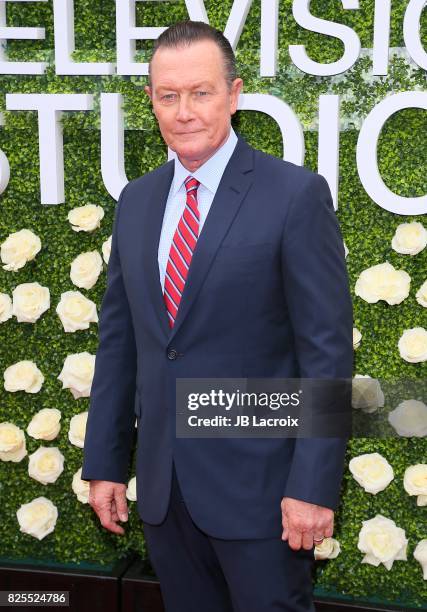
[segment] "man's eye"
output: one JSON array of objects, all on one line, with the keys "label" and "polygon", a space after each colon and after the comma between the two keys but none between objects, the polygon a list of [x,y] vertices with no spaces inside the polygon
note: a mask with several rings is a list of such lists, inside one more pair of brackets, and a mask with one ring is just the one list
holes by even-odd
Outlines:
[{"label": "man's eye", "polygon": [[197,91],[195,92],[198,97],[208,96],[208,92],[206,91]]},{"label": "man's eye", "polygon": [[161,99],[165,101],[171,101],[175,98],[175,94],[166,94],[162,96]]}]

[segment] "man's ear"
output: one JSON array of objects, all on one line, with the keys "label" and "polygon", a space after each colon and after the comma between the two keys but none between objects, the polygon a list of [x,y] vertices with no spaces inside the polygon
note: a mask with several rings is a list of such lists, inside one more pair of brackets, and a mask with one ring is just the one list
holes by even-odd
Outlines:
[{"label": "man's ear", "polygon": [[152,92],[151,88],[147,85],[148,86],[144,86],[144,89],[148,96],[149,96],[150,100],[152,100]]},{"label": "man's ear", "polygon": [[243,86],[243,80],[240,78],[236,78],[233,82],[231,86],[230,97],[230,112],[232,116],[236,112],[238,103],[239,96],[242,90]]}]

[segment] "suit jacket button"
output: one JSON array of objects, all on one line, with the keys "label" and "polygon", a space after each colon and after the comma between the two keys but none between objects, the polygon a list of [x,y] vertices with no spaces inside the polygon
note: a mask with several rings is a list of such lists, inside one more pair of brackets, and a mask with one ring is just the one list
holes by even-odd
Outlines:
[{"label": "suit jacket button", "polygon": [[173,360],[177,359],[178,355],[178,352],[174,349],[170,349],[167,354],[168,359]]}]

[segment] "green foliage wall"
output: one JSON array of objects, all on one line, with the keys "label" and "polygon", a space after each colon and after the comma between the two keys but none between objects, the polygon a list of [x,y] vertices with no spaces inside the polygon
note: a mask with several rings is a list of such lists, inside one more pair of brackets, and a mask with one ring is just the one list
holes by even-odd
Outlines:
[{"label": "green foliage wall", "polygon": [[[89,408],[88,398],[74,399],[57,378],[66,355],[86,350],[95,355],[98,341],[96,324],[84,331],[65,334],[55,309],[62,292],[75,289],[69,277],[69,264],[80,252],[98,249],[110,234],[116,202],[106,193],[100,170],[99,104],[93,112],[63,113],[66,204],[55,206],[40,205],[37,113],[4,111],[5,125],[0,128],[0,146],[10,161],[11,177],[7,190],[0,197],[0,243],[12,232],[28,227],[42,239],[42,251],[15,274],[0,269],[0,291],[10,293],[19,283],[37,281],[51,290],[51,308],[34,324],[17,323],[15,317],[0,325],[0,371],[22,359],[34,359],[46,377],[40,393],[7,392],[0,385],[0,422],[9,420],[25,430],[32,416],[42,408],[58,408],[62,414],[60,436],[48,444],[58,447],[65,456],[65,469],[56,483],[45,486],[29,477],[27,457],[19,463],[0,462],[0,553],[3,557],[107,564],[130,549],[145,553],[143,536],[135,502],[129,502],[130,518],[124,538],[103,530],[90,507],[79,502],[71,489],[72,474],[82,465],[82,450],[70,444],[67,435],[70,417]],[[390,242],[397,225],[405,221],[423,221],[423,217],[394,215],[377,206],[366,194],[358,178],[355,156],[359,124],[373,106],[391,92],[426,88],[426,75],[422,69],[409,69],[404,58],[397,55],[392,58],[388,77],[370,79],[371,59],[365,55],[340,79],[306,76],[291,64],[287,49],[289,44],[304,43],[312,60],[330,62],[339,59],[344,51],[340,41],[301,29],[293,20],[291,0],[280,1],[279,34],[279,70],[276,78],[259,78],[260,0],[254,0],[236,52],[245,92],[272,93],[291,105],[305,127],[306,166],[317,171],[317,139],[316,122],[319,95],[327,92],[343,94],[340,151],[339,221],[349,253],[347,260],[354,305],[354,325],[363,332],[362,343],[355,353],[355,373],[381,378],[426,379],[427,363],[410,364],[400,358],[396,343],[404,329],[427,325],[426,310],[415,301],[415,291],[426,279],[427,249],[412,258],[392,251]],[[342,491],[342,502],[335,519],[335,536],[341,543],[342,553],[335,559],[316,564],[316,587],[319,592],[329,591],[360,598],[367,597],[418,605],[427,600],[427,584],[422,578],[421,566],[411,556],[416,543],[427,536],[426,508],[419,508],[403,489],[402,478],[406,466],[427,461],[427,445],[424,439],[351,440],[347,458],[376,450],[389,460],[395,471],[395,480],[377,496],[366,494],[346,470]],[[50,3],[8,4],[8,25],[46,27],[45,41],[9,41],[7,49],[10,60],[50,62],[45,76],[0,76],[0,110],[5,111],[5,93],[94,93],[97,102],[100,92],[120,92],[124,95],[126,173],[130,180],[166,162],[166,150],[144,91],[146,77],[56,77],[54,69],[53,9]],[[388,187],[403,196],[418,196],[427,193],[427,117],[425,111],[408,109],[393,116],[383,128],[378,149],[380,171]],[[75,0],[76,61],[115,61],[115,3],[111,1]],[[394,519],[409,537],[408,562],[396,561],[391,571],[360,564],[363,554],[356,548],[361,521],[373,517],[377,512]],[[354,295],[354,284],[362,269],[387,260],[396,267],[407,271],[412,279],[410,296],[400,305],[390,306],[382,301],[370,305]],[[59,516],[54,532],[41,541],[20,532],[15,509],[39,495],[46,495],[58,506]],[[365,0],[358,11],[344,11],[339,1],[312,0],[311,11],[318,16],[350,25],[358,34],[364,48],[372,48],[374,0]],[[252,145],[274,155],[282,157],[281,135],[275,122],[263,113],[237,112],[232,124]],[[187,16],[185,2],[137,2],[137,25],[167,25]],[[101,204],[106,212],[101,227],[93,233],[73,232],[67,218],[68,210],[87,203]],[[232,0],[204,0],[211,25],[224,30]],[[402,28],[406,0],[393,1],[390,47],[404,47]],[[99,306],[105,289],[105,272],[92,289],[82,292]],[[138,58],[143,61],[151,49],[148,42],[138,44]],[[40,446],[40,442],[26,435],[29,455]],[[420,25],[425,45],[427,17],[425,11]]]}]

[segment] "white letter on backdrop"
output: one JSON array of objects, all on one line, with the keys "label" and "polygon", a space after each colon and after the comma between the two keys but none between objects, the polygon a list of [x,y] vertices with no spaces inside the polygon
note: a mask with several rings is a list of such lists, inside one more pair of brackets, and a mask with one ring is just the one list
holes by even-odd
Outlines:
[{"label": "white letter on backdrop", "polygon": [[265,113],[272,117],[278,124],[281,132],[283,148],[283,159],[299,165],[303,165],[305,150],[303,130],[300,121],[291,108],[284,102],[280,99],[272,95],[266,94],[241,94],[239,97],[238,110],[244,110],[257,111]]},{"label": "white letter on backdrop", "polygon": [[427,70],[427,55],[421,43],[420,30],[420,21],[421,13],[426,3],[426,0],[410,0],[407,6],[404,18],[403,27],[404,40],[407,50],[413,59],[422,69]]},{"label": "white letter on backdrop", "polygon": [[62,125],[60,121],[63,111],[70,111],[91,110],[93,106],[93,96],[89,94],[6,94],[6,110],[38,110],[39,140],[40,172],[41,204],[58,204],[64,202],[64,170]]},{"label": "white letter on backdrop", "polygon": [[[148,62],[134,62],[134,58],[136,50],[135,40],[142,40],[157,39],[160,34],[167,28],[165,27],[136,27],[135,4],[136,0],[116,0],[116,27],[117,69],[117,73],[123,75],[148,75]],[[185,0],[186,6],[191,20],[203,21],[208,23],[208,19],[203,0]]]},{"label": "white letter on backdrop", "polygon": [[[325,64],[321,64],[310,59],[307,55],[304,45],[289,45],[289,54],[294,64],[301,70],[308,74],[320,76],[330,76],[342,73],[352,67],[359,57],[361,44],[358,36],[354,30],[347,26],[328,21],[314,16],[309,12],[310,0],[294,0],[292,8],[295,21],[301,26],[311,31],[335,37],[339,39],[343,42],[345,49],[344,54],[341,59],[335,62]],[[359,0],[341,0],[344,9],[354,10],[359,8]]]},{"label": "white letter on backdrop", "polygon": [[405,215],[419,215],[427,213],[427,196],[413,197],[403,197],[392,192],[384,183],[379,173],[377,159],[377,149],[378,139],[383,126],[389,117],[400,110],[408,108],[418,108],[427,110],[427,92],[400,92],[386,98],[376,105],[368,115],[361,128],[358,139],[356,157],[359,176],[364,188],[372,200],[384,209],[396,214]]},{"label": "white letter on backdrop", "polygon": [[[40,75],[44,74],[47,64],[46,62],[32,62],[8,61],[5,54],[6,40],[11,39],[24,40],[41,40],[45,38],[45,29],[41,27],[10,27],[6,26],[6,2],[11,0],[0,0],[0,74],[25,74]],[[32,0],[35,2],[44,2],[48,0]],[[13,0],[16,2],[23,2],[29,0]]]},{"label": "white letter on backdrop", "polygon": [[[8,160],[6,156],[2,150],[0,150],[0,194],[2,194],[6,189],[8,185],[10,177],[10,168]],[[3,113],[0,112],[0,125],[4,125],[4,118]]]},{"label": "white letter on backdrop", "polygon": [[325,177],[330,187],[334,204],[334,209],[337,210],[338,206],[338,187],[339,165],[339,108],[340,100],[338,95],[326,95],[319,95],[319,120],[318,143],[318,172]]},{"label": "white letter on backdrop", "polygon": [[128,182],[125,171],[124,156],[124,115],[122,107],[123,96],[119,93],[101,93],[101,172],[104,184],[110,195],[116,200],[118,200],[121,190]]},{"label": "white letter on backdrop", "polygon": [[387,75],[388,71],[389,48],[390,28],[391,0],[375,0],[374,25],[373,54],[373,62],[372,75]]},{"label": "white letter on backdrop", "polygon": [[103,75],[112,74],[116,71],[114,63],[80,62],[74,62],[72,58],[72,53],[75,49],[74,22],[74,0],[53,0],[54,20],[55,60],[55,66],[56,74],[61,75]]},{"label": "white letter on backdrop", "polygon": [[276,76],[277,68],[278,27],[279,0],[261,0],[261,45],[260,54],[261,58],[260,65],[260,77],[272,77]]}]

